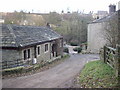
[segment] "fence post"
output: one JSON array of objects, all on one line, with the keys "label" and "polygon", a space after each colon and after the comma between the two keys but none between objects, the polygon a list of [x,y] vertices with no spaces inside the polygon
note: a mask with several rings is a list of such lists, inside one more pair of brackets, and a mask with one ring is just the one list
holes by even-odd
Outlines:
[{"label": "fence post", "polygon": [[7,60],[6,62],[5,60],[6,64],[6,68],[8,68]]},{"label": "fence post", "polygon": [[116,57],[117,55],[116,62],[116,75],[118,78],[118,85],[120,85],[120,46],[118,44],[117,46],[117,50]]},{"label": "fence post", "polygon": [[106,46],[104,46],[104,63],[106,63]]}]

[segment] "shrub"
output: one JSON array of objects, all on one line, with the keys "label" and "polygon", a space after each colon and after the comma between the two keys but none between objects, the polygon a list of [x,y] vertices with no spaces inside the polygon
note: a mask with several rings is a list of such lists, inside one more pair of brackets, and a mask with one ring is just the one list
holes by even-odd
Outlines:
[{"label": "shrub", "polygon": [[70,42],[70,45],[73,46],[78,46],[78,43],[76,42]]},{"label": "shrub", "polygon": [[77,48],[73,48],[73,50],[77,52]]},{"label": "shrub", "polygon": [[83,50],[82,49],[81,47],[77,47],[73,49],[75,51],[79,53]]},{"label": "shrub", "polygon": [[5,76],[3,75],[8,75],[13,74],[22,73],[23,69],[25,68],[22,67],[16,67],[14,68],[6,69],[2,71],[2,75]]},{"label": "shrub", "polygon": [[42,66],[39,64],[37,64],[32,66],[26,67],[16,67],[2,70],[2,74],[3,76],[13,74],[18,74],[30,72],[34,70],[36,70],[40,68]]},{"label": "shrub", "polygon": [[63,51],[64,52],[69,53],[69,50],[66,46]]}]

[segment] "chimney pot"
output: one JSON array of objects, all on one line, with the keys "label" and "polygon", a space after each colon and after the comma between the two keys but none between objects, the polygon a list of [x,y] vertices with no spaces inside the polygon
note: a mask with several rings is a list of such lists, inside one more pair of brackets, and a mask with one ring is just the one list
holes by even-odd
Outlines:
[{"label": "chimney pot", "polygon": [[111,14],[115,12],[116,10],[116,5],[109,5],[109,14]]}]

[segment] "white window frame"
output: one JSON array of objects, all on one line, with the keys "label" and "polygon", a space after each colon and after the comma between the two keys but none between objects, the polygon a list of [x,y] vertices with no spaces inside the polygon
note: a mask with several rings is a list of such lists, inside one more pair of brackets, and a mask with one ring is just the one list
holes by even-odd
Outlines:
[{"label": "white window frame", "polygon": [[61,39],[59,45],[60,43],[60,47],[62,47],[62,41]]},{"label": "white window frame", "polygon": [[[27,50],[26,50],[27,49],[23,50],[23,60],[27,60]],[[24,52],[26,51],[26,53]]]},{"label": "white window frame", "polygon": [[[27,49],[24,49],[22,53],[23,53],[23,60],[30,60],[31,58],[31,48],[27,48]],[[26,50],[26,59],[24,59],[24,51]],[[28,58],[28,50],[30,50],[30,58]]]},{"label": "white window frame", "polygon": [[[37,57],[41,55],[41,45],[38,45],[36,51],[37,49],[36,53],[37,51]],[[40,54],[38,56],[38,46],[39,48],[39,52]]]},{"label": "white window frame", "polygon": [[[45,44],[44,45],[44,51],[45,53],[49,52],[49,44],[47,43]],[[48,48],[46,52],[45,49],[46,47],[45,46],[48,45]]]},{"label": "white window frame", "polygon": [[[31,49],[29,49],[31,48],[27,49],[27,59],[30,59],[31,57]],[[30,54],[29,52],[30,56],[28,54],[28,50],[30,50]],[[29,56],[29,57],[28,58],[28,56]]]}]

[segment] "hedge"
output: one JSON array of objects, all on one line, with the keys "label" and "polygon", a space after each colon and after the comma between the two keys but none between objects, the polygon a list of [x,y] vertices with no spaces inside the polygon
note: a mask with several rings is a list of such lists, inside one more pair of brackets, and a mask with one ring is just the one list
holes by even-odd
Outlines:
[{"label": "hedge", "polygon": [[83,50],[82,49],[81,47],[77,47],[73,49],[75,51],[79,53]]}]

